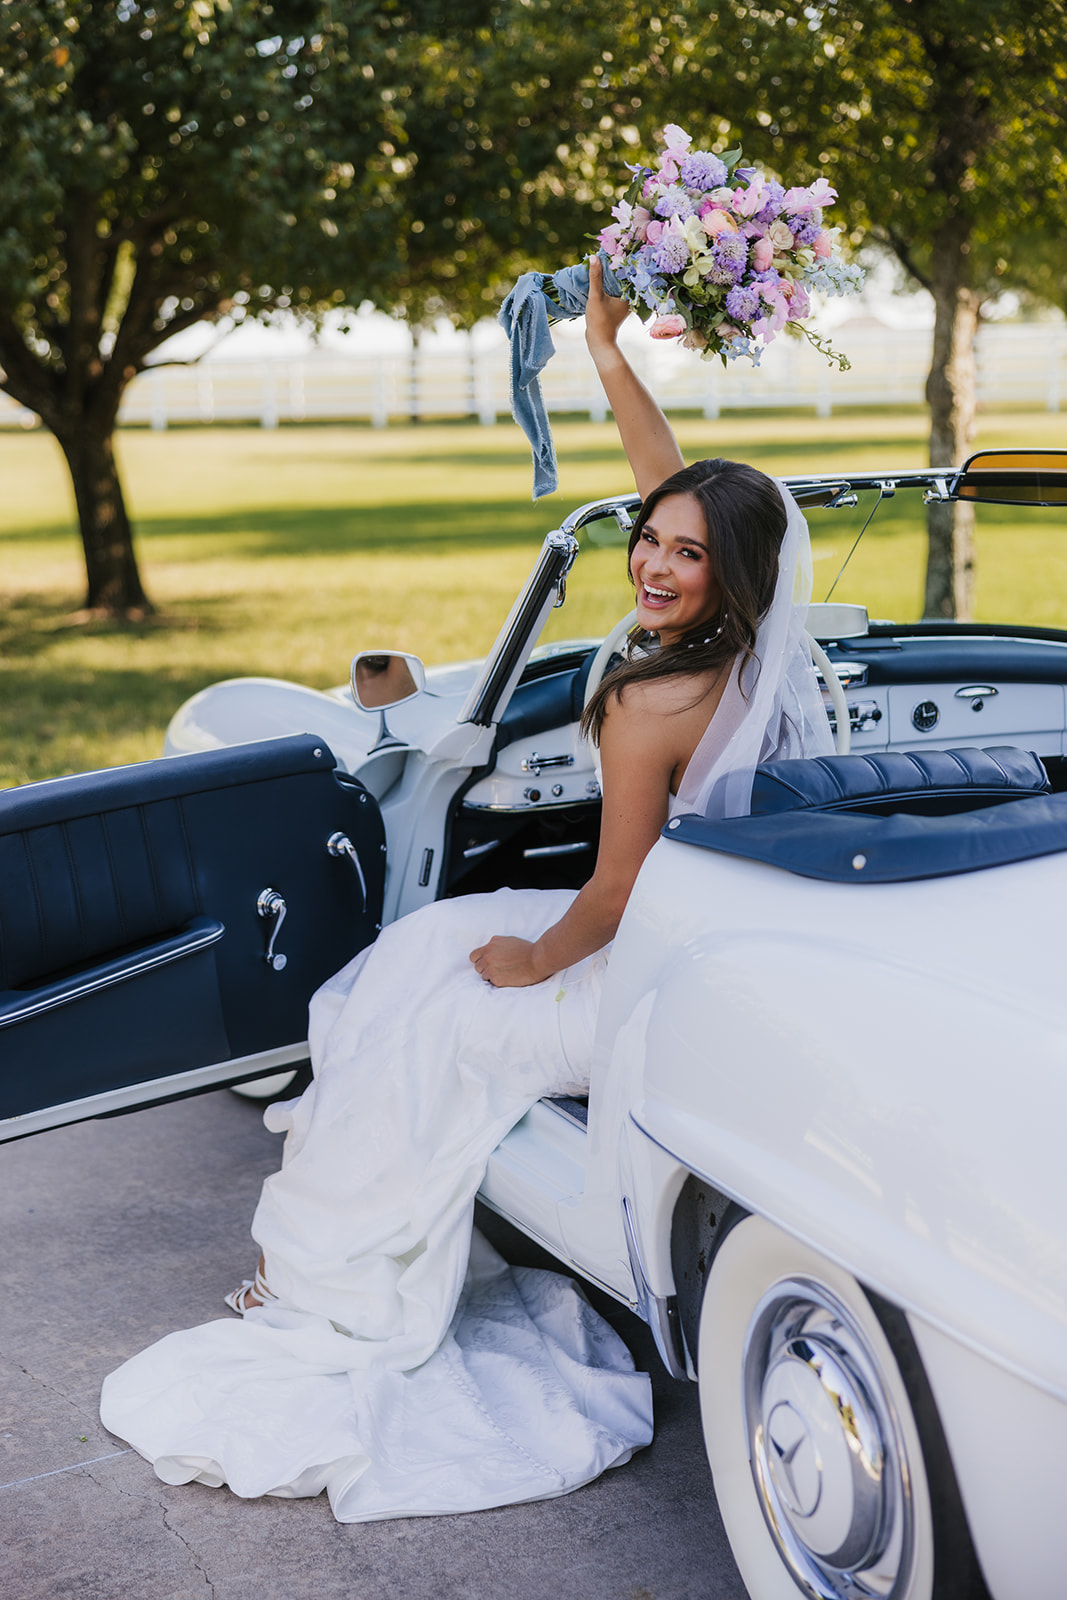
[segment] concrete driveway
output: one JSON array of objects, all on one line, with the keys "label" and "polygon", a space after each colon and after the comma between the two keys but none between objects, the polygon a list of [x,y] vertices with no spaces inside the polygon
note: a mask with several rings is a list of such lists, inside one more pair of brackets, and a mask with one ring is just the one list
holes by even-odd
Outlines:
[{"label": "concrete driveway", "polygon": [[[96,1412],[100,1381],[120,1361],[171,1330],[225,1315],[221,1295],[250,1270],[255,1257],[247,1229],[262,1178],[277,1165],[280,1140],[264,1131],[258,1105],[225,1092],[55,1131],[0,1148],[0,1524],[3,1528],[1,1600],[70,1596],[83,1600],[395,1600],[746,1600],[717,1515],[701,1441],[696,1389],[665,1377],[644,1324],[611,1303],[600,1303],[655,1381],[656,1442],[628,1465],[564,1499],[470,1515],[340,1527],[326,1499],[240,1501],[225,1489],[164,1486],[140,1458],[102,1428]],[[545,1264],[517,1235],[493,1240],[511,1258]]]}]

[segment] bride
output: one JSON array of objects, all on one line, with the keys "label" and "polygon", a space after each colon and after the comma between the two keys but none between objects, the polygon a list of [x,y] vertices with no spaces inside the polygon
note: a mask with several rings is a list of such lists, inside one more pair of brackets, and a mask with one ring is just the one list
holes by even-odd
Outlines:
[{"label": "bride", "polygon": [[828,752],[829,731],[802,635],[810,557],[805,522],[787,492],[754,468],[716,460],[685,467],[667,422],[618,349],[616,334],[627,308],[604,297],[594,263],[586,333],[643,500],[628,552],[643,648],[603,682],[585,717],[602,762],[603,820],[594,876],[581,891],[504,891],[434,903],[394,923],[312,998],[309,1031],[315,1081],[301,1099],[267,1109],[267,1126],[286,1135],[282,1170],[266,1180],[251,1230],[262,1251],[256,1277],[227,1299],[243,1316],[168,1335],[106,1379],[100,1409],[106,1427],[131,1443],[168,1483],[227,1484],[240,1496],[327,1494],[340,1522],[477,1509],[566,1493],[651,1441],[649,1381],[570,1279],[506,1265],[472,1229],[473,1201],[492,1149],[540,1096],[585,1091],[607,952],[640,867],[672,811],[747,812],[752,770],[761,759]]}]

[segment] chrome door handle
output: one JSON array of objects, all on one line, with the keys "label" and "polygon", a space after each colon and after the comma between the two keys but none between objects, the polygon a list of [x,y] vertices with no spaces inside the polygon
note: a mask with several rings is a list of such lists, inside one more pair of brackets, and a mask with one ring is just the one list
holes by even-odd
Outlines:
[{"label": "chrome door handle", "polygon": [[520,770],[525,773],[529,773],[534,776],[539,776],[543,769],[566,767],[574,766],[574,755],[564,755],[542,756],[532,752],[529,757],[522,759],[520,763]]},{"label": "chrome door handle", "polygon": [[967,685],[956,690],[954,697],[969,702],[974,711],[979,711],[983,709],[985,700],[994,697],[998,694],[997,688],[991,685]]},{"label": "chrome door handle", "polygon": [[329,854],[334,857],[348,856],[357,874],[362,896],[362,911],[366,912],[368,904],[368,892],[364,873],[357,853],[351,841],[343,831],[337,831],[330,835],[326,843],[326,848]]},{"label": "chrome door handle", "polygon": [[257,914],[264,919],[273,919],[274,923],[263,959],[275,971],[282,971],[287,964],[287,956],[282,953],[275,953],[274,946],[287,912],[286,902],[279,892],[269,887],[259,893],[256,904]]}]

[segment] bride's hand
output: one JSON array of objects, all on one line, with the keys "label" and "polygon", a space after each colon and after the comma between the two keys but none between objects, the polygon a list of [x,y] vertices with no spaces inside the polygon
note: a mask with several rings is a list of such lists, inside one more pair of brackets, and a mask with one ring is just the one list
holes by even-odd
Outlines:
[{"label": "bride's hand", "polygon": [[590,351],[595,355],[599,352],[607,352],[615,347],[618,330],[629,314],[630,309],[626,302],[619,297],[607,295],[603,288],[603,265],[598,255],[593,257],[589,262],[590,285],[586,315],[586,338]]},{"label": "bride's hand", "polygon": [[533,985],[543,980],[546,975],[535,968],[533,961],[534,943],[523,939],[509,936],[494,936],[487,944],[471,952],[470,959],[481,977],[495,987],[521,987]]}]

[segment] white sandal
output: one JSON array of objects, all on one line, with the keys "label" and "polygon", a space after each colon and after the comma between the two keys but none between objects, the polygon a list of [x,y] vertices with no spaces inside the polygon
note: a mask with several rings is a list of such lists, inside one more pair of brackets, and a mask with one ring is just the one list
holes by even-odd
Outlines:
[{"label": "white sandal", "polygon": [[269,1289],[258,1265],[253,1280],[243,1280],[239,1288],[224,1296],[224,1302],[228,1308],[242,1316],[249,1310],[256,1309],[257,1305],[249,1305],[249,1294],[253,1295],[260,1305],[276,1300],[277,1296]]}]

